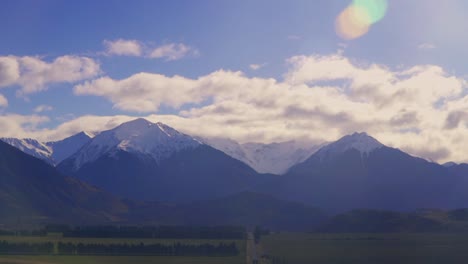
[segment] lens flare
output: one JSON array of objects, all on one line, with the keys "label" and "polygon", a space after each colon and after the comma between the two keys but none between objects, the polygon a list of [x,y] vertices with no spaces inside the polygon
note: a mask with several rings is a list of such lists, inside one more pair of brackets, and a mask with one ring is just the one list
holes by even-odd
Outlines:
[{"label": "lens flare", "polygon": [[369,30],[371,25],[381,20],[385,15],[387,8],[387,0],[353,0],[352,4],[348,6],[345,10],[340,13],[336,19],[335,24],[336,31],[339,36],[344,39],[349,40],[358,38],[366,34]]},{"label": "lens flare", "polygon": [[352,5],[363,9],[367,13],[367,17],[369,20],[369,24],[373,24],[381,20],[385,15],[387,8],[387,1],[385,0],[353,0],[353,4]]},{"label": "lens flare", "polygon": [[367,12],[363,9],[359,7],[352,5],[348,7],[337,17],[335,25],[337,34],[344,39],[348,40],[353,39],[360,37],[368,32],[370,24],[366,22],[371,18],[367,17]]}]

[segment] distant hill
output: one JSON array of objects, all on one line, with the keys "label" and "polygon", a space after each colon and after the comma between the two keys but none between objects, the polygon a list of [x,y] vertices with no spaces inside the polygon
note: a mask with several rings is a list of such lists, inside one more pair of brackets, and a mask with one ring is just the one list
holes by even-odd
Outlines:
[{"label": "distant hill", "polygon": [[360,209],[355,210],[335,216],[326,221],[318,228],[314,230],[315,232],[334,233],[418,233],[423,232],[427,233],[442,232],[458,232],[468,233],[468,209],[459,209],[446,211],[438,209],[431,209],[417,210],[413,212],[399,212],[379,210],[370,210]]},{"label": "distant hill", "polygon": [[398,212],[375,210],[353,210],[353,211],[335,216],[324,224],[319,228],[315,230],[316,232],[333,233],[373,233],[414,232],[422,232],[441,231],[441,224],[436,221],[416,214],[411,214]]},{"label": "distant hill", "polygon": [[271,196],[250,192],[243,192],[228,197],[209,201],[205,201],[196,203],[184,208],[187,214],[187,218],[190,224],[202,225],[208,223],[215,225],[241,225],[253,227],[257,225],[273,230],[302,231],[316,227],[326,219],[327,215],[322,211],[318,209],[306,206],[300,203],[280,200]]}]

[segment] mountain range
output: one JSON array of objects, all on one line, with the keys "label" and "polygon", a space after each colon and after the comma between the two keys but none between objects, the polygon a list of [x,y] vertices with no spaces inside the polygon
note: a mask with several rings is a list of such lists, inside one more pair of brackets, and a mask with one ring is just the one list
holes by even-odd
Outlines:
[{"label": "mountain range", "polygon": [[[293,141],[273,144],[239,143],[223,139],[203,139],[182,133],[162,123],[153,123],[143,119],[137,119],[100,133],[93,137],[85,133],[80,133],[60,141],[43,143],[30,139],[2,139],[15,148],[2,143],[0,150],[1,155],[0,172],[2,179],[0,190],[4,204],[2,210],[4,218],[8,215],[32,215],[36,219],[65,217],[63,208],[71,208],[69,217],[77,220],[73,211],[87,219],[103,221],[140,221],[168,223],[188,223],[184,218],[189,217],[192,223],[212,223],[252,224],[260,222],[275,228],[289,226],[312,227],[324,219],[324,215],[340,213],[359,208],[407,212],[422,208],[454,209],[468,207],[468,165],[451,163],[442,165],[410,155],[398,149],[386,146],[366,133],[355,133],[330,143],[317,146],[308,146]],[[281,212],[290,214],[284,218]],[[54,209],[44,208],[50,204]],[[274,174],[261,172],[279,172]]]},{"label": "mountain range", "polygon": [[120,224],[207,225],[235,225],[252,226],[261,225],[276,230],[309,230],[317,226],[326,216],[322,211],[298,203],[282,201],[270,196],[246,192],[239,193],[216,200],[200,201],[181,205],[156,202],[145,202],[119,198],[109,193],[96,188],[77,179],[60,174],[56,169],[42,160],[26,154],[3,142],[0,142],[0,225],[5,227],[22,228],[26,226],[34,226],[46,223],[62,223],[82,225],[89,224]]}]

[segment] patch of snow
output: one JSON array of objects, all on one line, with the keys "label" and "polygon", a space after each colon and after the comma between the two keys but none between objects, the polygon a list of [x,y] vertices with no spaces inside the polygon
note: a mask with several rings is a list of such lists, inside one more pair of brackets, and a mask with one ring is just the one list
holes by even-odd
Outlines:
[{"label": "patch of snow", "polygon": [[304,144],[294,141],[290,141],[278,143],[262,144],[264,143],[250,143],[240,144],[234,140],[219,138],[209,138],[202,141],[230,156],[243,162],[251,167],[258,172],[262,173],[283,174],[291,167],[305,160],[318,150],[320,146],[316,146],[304,147]]},{"label": "patch of snow", "polygon": [[350,135],[346,135],[337,141],[329,144],[320,149],[317,153],[318,155],[333,154],[337,154],[346,152],[347,150],[354,149],[358,151],[362,154],[368,154],[375,150],[384,146],[378,141],[364,132],[360,133],[354,133]]},{"label": "patch of snow", "polygon": [[5,138],[1,138],[2,141],[22,151],[27,154],[43,160],[53,165],[53,162],[51,156],[53,151],[50,147],[45,144],[34,139],[26,138],[28,139]]},{"label": "patch of snow", "polygon": [[94,138],[77,153],[73,156],[75,170],[86,164],[96,160],[107,153],[111,154],[116,151],[120,150],[128,152],[145,154],[149,155],[157,162],[169,157],[174,153],[184,149],[197,147],[201,144],[199,141],[172,128],[162,123],[152,123],[144,119],[141,118],[124,123],[113,129],[102,132]]}]

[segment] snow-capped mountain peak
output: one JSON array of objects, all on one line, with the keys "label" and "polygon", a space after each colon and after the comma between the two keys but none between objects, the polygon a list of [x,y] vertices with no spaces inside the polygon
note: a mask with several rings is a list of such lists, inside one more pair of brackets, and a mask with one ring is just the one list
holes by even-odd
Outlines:
[{"label": "snow-capped mountain peak", "polygon": [[124,151],[149,155],[157,162],[165,158],[182,149],[198,147],[201,143],[199,141],[172,128],[162,123],[153,123],[143,118],[139,118],[120,125],[113,129],[102,132],[98,135],[80,151],[74,156],[76,169],[87,163],[95,160],[107,153],[111,154],[116,151]]},{"label": "snow-capped mountain peak", "polygon": [[82,147],[90,141],[92,137],[89,133],[83,131],[64,139],[59,141],[48,142],[45,144],[53,150],[51,154],[51,158],[54,164],[56,165],[65,159],[69,157],[79,150]]},{"label": "snow-capped mountain peak", "polygon": [[44,143],[38,141],[34,139],[27,138],[23,139],[11,138],[1,138],[2,141],[22,151],[27,154],[43,160],[51,164],[53,164],[51,157],[53,151],[51,147]]},{"label": "snow-capped mountain peak", "polygon": [[354,149],[358,151],[362,154],[368,154],[374,150],[384,146],[378,141],[364,132],[359,133],[354,133],[343,137],[337,141],[329,144],[322,148],[317,152],[318,154],[333,153],[343,153],[350,149]]},{"label": "snow-capped mountain peak", "polygon": [[240,144],[233,140],[221,138],[210,138],[208,139],[203,139],[203,142],[248,165],[260,173],[283,174],[292,166],[303,161],[309,157],[319,149],[320,145],[313,145],[309,146],[300,142],[290,141],[266,144],[262,143],[248,143]]},{"label": "snow-capped mountain peak", "polygon": [[59,141],[43,142],[33,139],[28,138],[24,139],[10,138],[1,138],[1,140],[10,145],[13,146],[27,154],[43,160],[52,165],[56,165],[73,154],[89,141],[92,139],[88,134],[89,133],[81,132],[74,135]]}]

